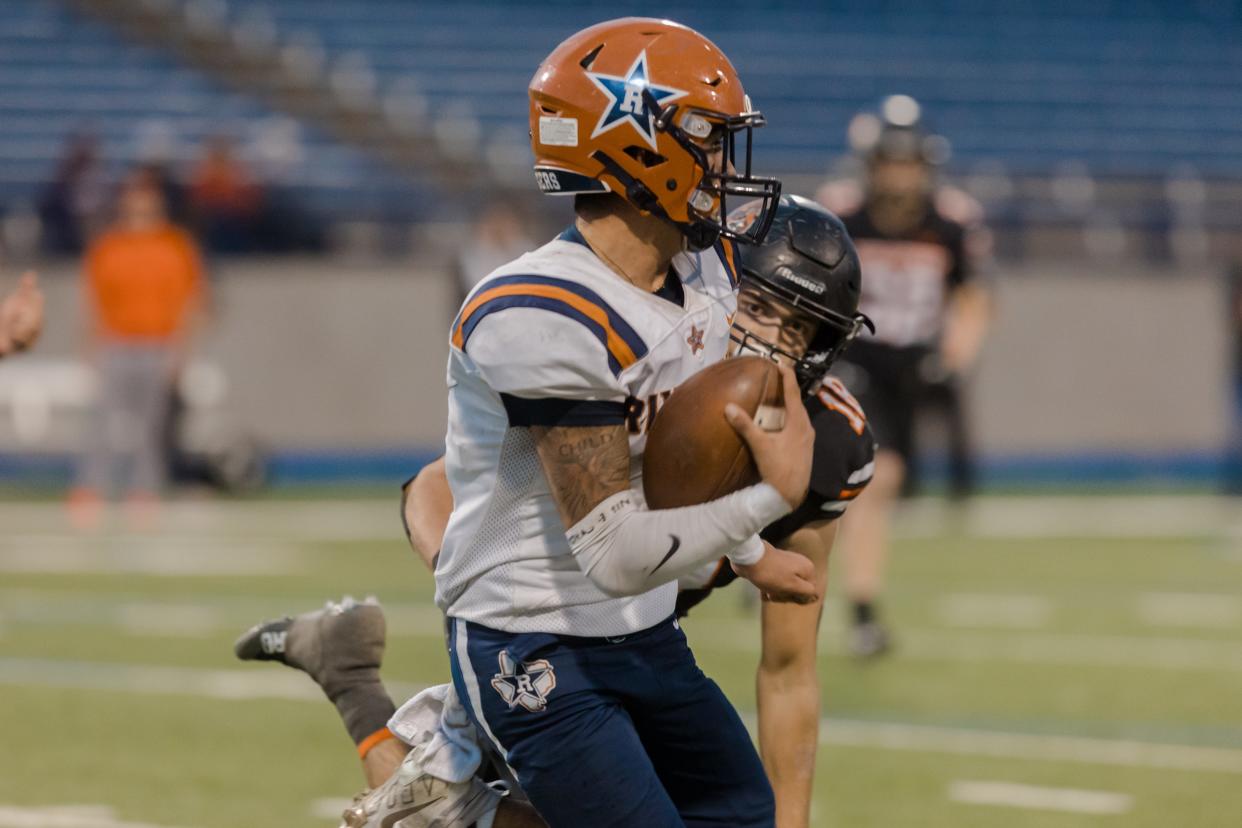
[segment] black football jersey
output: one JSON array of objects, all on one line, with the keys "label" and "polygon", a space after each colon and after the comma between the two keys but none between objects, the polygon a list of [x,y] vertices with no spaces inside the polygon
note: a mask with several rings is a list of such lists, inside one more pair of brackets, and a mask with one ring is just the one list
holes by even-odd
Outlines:
[{"label": "black football jersey", "polygon": [[971,279],[974,270],[967,229],[964,225],[946,216],[930,199],[927,211],[920,224],[902,236],[887,236],[877,228],[864,205],[840,216],[857,247],[863,274],[859,311],[871,318],[875,325],[875,334],[864,333],[862,338],[893,347],[926,347],[937,341],[941,331],[948,298],[953,289]]},{"label": "black football jersey", "polygon": [[[861,407],[840,381],[828,376],[817,392],[803,398],[815,432],[810,484],[807,497],[797,509],[765,528],[760,534],[763,539],[778,547],[799,528],[815,523],[838,518],[870,481],[874,467],[875,442]],[[676,613],[682,617],[714,589],[732,582],[736,577],[727,559],[708,564],[681,579]]]}]

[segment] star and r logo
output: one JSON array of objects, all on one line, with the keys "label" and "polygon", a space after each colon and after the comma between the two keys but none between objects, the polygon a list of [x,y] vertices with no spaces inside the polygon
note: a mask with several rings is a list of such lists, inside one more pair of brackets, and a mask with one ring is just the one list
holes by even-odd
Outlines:
[{"label": "star and r logo", "polygon": [[505,701],[511,709],[519,705],[529,712],[541,712],[547,708],[547,697],[556,686],[555,672],[551,664],[545,659],[523,662],[515,661],[507,650],[501,650],[498,656],[499,672],[492,677],[491,685]]},{"label": "star and r logo", "polygon": [[592,134],[593,138],[625,123],[631,124],[653,150],[657,147],[654,113],[648,109],[643,94],[644,89],[649,91],[657,104],[663,105],[686,95],[686,91],[656,84],[649,79],[646,53],[644,49],[623,77],[587,71],[588,76],[609,99],[609,103],[602,114]]}]

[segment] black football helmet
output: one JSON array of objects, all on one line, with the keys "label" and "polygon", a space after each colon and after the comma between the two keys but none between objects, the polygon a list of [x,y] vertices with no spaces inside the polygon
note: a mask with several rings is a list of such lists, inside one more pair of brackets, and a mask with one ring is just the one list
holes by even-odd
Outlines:
[{"label": "black football helmet", "polygon": [[940,167],[949,159],[950,145],[944,137],[929,131],[922,120],[922,110],[918,102],[906,95],[891,95],[883,100],[877,113],[864,112],[854,117],[849,126],[848,135],[850,146],[870,164],[886,160],[919,162],[931,168]]},{"label": "black football helmet", "polygon": [[[793,364],[801,387],[808,394],[816,389],[834,361],[865,326],[874,332],[872,321],[857,311],[861,292],[861,266],[855,246],[840,218],[817,203],[795,195],[781,196],[770,229],[762,244],[741,246],[740,288],[754,287],[766,295],[815,318],[820,323],[804,354],[797,358],[775,344],[734,324],[730,335],[741,351],[784,356]],[[756,203],[744,205],[733,213],[730,221],[742,228],[757,215]]]}]

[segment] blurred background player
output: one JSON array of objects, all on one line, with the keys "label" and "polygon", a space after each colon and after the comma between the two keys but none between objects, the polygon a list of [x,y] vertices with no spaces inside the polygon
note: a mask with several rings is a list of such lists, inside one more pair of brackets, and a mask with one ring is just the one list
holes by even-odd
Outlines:
[{"label": "blurred background player", "polygon": [[99,387],[95,411],[74,490],[70,494],[71,516],[80,527],[91,528],[99,519],[104,498],[111,492],[122,459],[130,461],[124,489],[132,517],[141,523],[149,519],[166,478],[165,426],[172,386],[186,358],[205,291],[199,249],[188,234],[168,221],[160,184],[141,169],[130,174],[120,188],[114,225],[91,244],[84,263],[83,282],[87,315],[88,358],[97,371]]},{"label": "blurred background player", "polygon": [[43,328],[44,298],[38,284],[36,273],[30,272],[23,275],[17,287],[6,295],[0,294],[0,358],[26,349],[33,345]]},{"label": "blurred background player", "polygon": [[879,444],[873,481],[846,519],[846,591],[852,606],[851,651],[861,658],[883,653],[890,639],[880,618],[877,604],[883,585],[892,513],[897,498],[914,482],[917,458],[915,438],[918,415],[934,407],[944,412],[950,439],[950,468],[955,490],[962,494],[971,484],[969,441],[961,384],[974,365],[988,325],[990,303],[979,272],[989,245],[977,203],[963,192],[939,185],[936,167],[948,157],[947,141],[924,130],[918,102],[899,94],[884,100],[879,117],[865,113],[850,123],[851,143],[863,156],[862,182],[826,185],[819,193],[821,203],[840,214],[857,246],[865,278],[860,310],[874,321],[876,332],[859,338],[840,374],[869,416]]},{"label": "blurred background player", "polygon": [[255,249],[254,234],[262,206],[263,193],[260,185],[237,154],[234,141],[229,135],[210,136],[203,146],[201,158],[192,174],[187,193],[191,212],[207,247],[215,252],[230,253]]},{"label": "blurred background player", "polygon": [[92,130],[84,130],[68,136],[52,177],[39,196],[37,208],[42,225],[42,244],[46,252],[53,255],[80,255],[91,236],[99,230],[99,225],[106,210],[111,185],[100,157],[99,138]]},{"label": "blurred background player", "polygon": [[[857,403],[827,371],[867,322],[857,311],[861,278],[858,257],[840,220],[810,200],[784,195],[764,243],[742,248],[738,312],[733,325],[731,354],[757,354],[795,367],[815,434],[811,484],[806,499],[792,513],[765,528],[760,535],[772,544],[801,553],[814,563],[816,589],[821,600],[826,589],[828,562],[839,518],[870,480],[875,443]],[[818,655],[819,606],[764,601],[761,618],[762,650],[757,674],[760,749],[776,798],[778,828],[805,828],[809,823],[820,714]],[[386,629],[378,604],[346,600],[316,611],[255,626],[234,645],[241,659],[274,660],[304,671],[322,687],[355,738],[367,730],[360,722],[396,712],[379,678]],[[414,549],[433,570],[453,503],[442,460],[429,465],[403,488],[403,524]],[[358,741],[368,783],[376,788],[390,776],[409,748],[386,727]],[[680,579],[676,614],[682,618],[714,591],[737,580],[726,558],[708,563]],[[454,780],[438,780],[416,797],[430,805],[436,797],[461,799],[460,807],[474,809],[487,801],[488,793],[477,783],[450,785]],[[495,828],[510,828],[510,809],[526,813],[510,803],[497,814]],[[404,771],[389,787],[406,787],[412,782]],[[385,800],[388,789],[381,789],[365,801]],[[744,207],[734,214],[742,220],[755,217]],[[455,739],[472,739],[453,728]],[[373,825],[384,813],[369,814]]]}]

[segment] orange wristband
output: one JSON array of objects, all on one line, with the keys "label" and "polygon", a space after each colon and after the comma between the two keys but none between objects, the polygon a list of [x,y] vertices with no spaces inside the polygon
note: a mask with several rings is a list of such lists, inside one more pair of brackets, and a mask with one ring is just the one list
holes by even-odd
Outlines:
[{"label": "orange wristband", "polygon": [[364,758],[373,748],[385,741],[397,738],[387,727],[383,727],[368,736],[358,744],[357,749],[360,758]]}]

